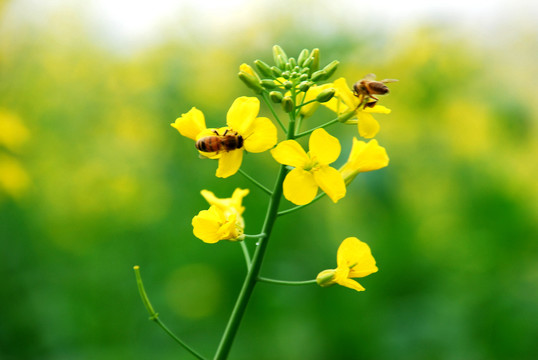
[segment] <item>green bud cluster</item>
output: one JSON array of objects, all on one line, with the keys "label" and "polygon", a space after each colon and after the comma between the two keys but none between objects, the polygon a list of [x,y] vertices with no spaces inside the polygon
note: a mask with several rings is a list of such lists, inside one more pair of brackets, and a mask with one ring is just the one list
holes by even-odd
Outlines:
[{"label": "green bud cluster", "polygon": [[[285,98],[286,92],[292,89],[301,92],[306,92],[313,86],[326,81],[334,74],[337,69],[339,62],[335,60],[324,67],[320,69],[320,53],[318,48],[312,50],[304,49],[300,52],[297,58],[289,57],[283,49],[278,45],[273,45],[273,57],[274,65],[270,65],[259,59],[254,61],[254,68],[250,68],[257,73],[253,75],[240,70],[239,76],[242,81],[257,94],[267,91],[271,100],[276,103],[281,103],[285,110],[289,110],[289,105]],[[328,101],[333,94],[325,94],[317,101],[321,102]]]}]

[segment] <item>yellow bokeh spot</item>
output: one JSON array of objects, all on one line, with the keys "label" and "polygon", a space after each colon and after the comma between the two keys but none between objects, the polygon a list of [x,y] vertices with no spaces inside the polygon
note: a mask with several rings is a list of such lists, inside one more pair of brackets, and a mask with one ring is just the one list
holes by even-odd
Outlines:
[{"label": "yellow bokeh spot", "polygon": [[30,179],[26,171],[17,159],[4,155],[0,155],[0,188],[14,198],[18,198],[24,194],[30,184]]},{"label": "yellow bokeh spot", "polygon": [[0,109],[0,145],[4,146],[8,149],[13,152],[18,152],[22,147],[29,139],[29,132],[18,116],[10,112]]}]

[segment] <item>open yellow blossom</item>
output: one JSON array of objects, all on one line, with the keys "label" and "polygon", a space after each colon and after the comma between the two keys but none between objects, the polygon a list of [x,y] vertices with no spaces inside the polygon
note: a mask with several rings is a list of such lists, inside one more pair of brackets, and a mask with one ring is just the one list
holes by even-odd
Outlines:
[{"label": "open yellow blossom", "polygon": [[285,198],[297,205],[304,205],[309,203],[315,198],[319,186],[335,203],[340,199],[344,197],[346,193],[346,187],[344,181],[340,172],[329,165],[337,159],[341,151],[341,147],[338,139],[330,135],[323,129],[317,129],[311,135],[309,141],[309,151],[308,155],[297,141],[293,140],[287,140],[280,143],[270,152],[277,162],[294,167],[287,175],[283,183],[283,191]]},{"label": "open yellow blossom", "polygon": [[367,143],[363,141],[353,138],[353,145],[347,162],[339,169],[346,184],[348,184],[360,173],[379,169],[387,166],[389,162],[389,158],[384,147],[380,146],[375,138]]},{"label": "open yellow blossom", "polygon": [[320,286],[325,287],[335,284],[338,284],[359,291],[365,291],[364,287],[351,278],[360,278],[369,275],[378,271],[375,260],[372,255],[369,246],[355,237],[347,237],[341,244],[337,253],[337,268],[323,271],[318,274],[317,281]]},{"label": "open yellow blossom", "polygon": [[242,200],[249,192],[248,188],[244,190],[237,188],[234,192],[231,198],[226,198],[222,199],[218,198],[210,191],[202,189],[201,193],[211,206],[208,210],[202,210],[192,219],[193,231],[194,235],[206,243],[215,243],[221,240],[225,240],[238,241],[243,239],[244,229],[245,225],[244,220],[241,216],[245,209],[242,205]]},{"label": "open yellow blossom", "polygon": [[178,118],[171,126],[177,129],[182,135],[197,141],[204,137],[215,136],[221,138],[225,134],[241,137],[243,143],[236,148],[230,149],[219,147],[213,152],[206,152],[199,150],[200,154],[207,158],[214,159],[218,159],[219,164],[216,173],[216,177],[226,178],[236,173],[241,165],[244,150],[254,153],[263,152],[273,147],[277,141],[277,130],[271,120],[265,117],[257,117],[259,112],[260,104],[258,99],[254,97],[239,97],[234,101],[227,114],[227,127],[223,127],[218,129],[210,128],[206,128],[205,119],[203,113],[199,110],[193,107],[190,111]]},{"label": "open yellow blossom", "polygon": [[359,133],[361,137],[368,138],[373,138],[378,132],[380,128],[379,124],[372,115],[372,113],[390,114],[391,110],[383,106],[377,105],[371,108],[369,107],[363,108],[363,106],[359,107],[360,103],[360,99],[354,95],[344,78],[339,78],[330,85],[336,90],[335,96],[331,100],[322,104],[339,115],[341,115],[354,109],[357,120],[350,119],[347,123],[353,123],[357,121]]}]

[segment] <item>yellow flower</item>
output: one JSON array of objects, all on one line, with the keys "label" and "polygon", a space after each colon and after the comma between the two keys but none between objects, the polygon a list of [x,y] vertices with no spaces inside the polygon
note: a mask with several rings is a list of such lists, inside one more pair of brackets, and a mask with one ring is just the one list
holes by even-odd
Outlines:
[{"label": "yellow flower", "polygon": [[333,162],[337,159],[341,151],[341,147],[338,139],[330,135],[324,129],[317,129],[311,135],[309,142],[309,153],[307,154],[301,146],[294,140],[287,140],[280,143],[271,152],[275,160],[282,164],[296,167],[288,173],[283,183],[283,189],[284,195],[288,200],[297,205],[302,205],[310,203],[315,197],[319,186],[335,203],[340,199],[344,197],[346,193],[346,189],[344,181],[339,171],[329,166]]},{"label": "yellow flower", "polygon": [[[391,110],[383,106],[377,105],[371,108],[358,107],[360,103],[360,99],[354,95],[344,78],[339,78],[330,85],[336,90],[335,96],[330,100],[323,104],[339,115],[341,115],[351,110],[355,110],[355,115],[357,119],[359,135],[365,138],[373,138],[378,132],[380,127],[378,122],[373,118],[372,113],[390,114]],[[354,123],[354,119],[350,119],[347,123]]]},{"label": "yellow flower", "polygon": [[202,138],[219,134],[221,137],[226,133],[242,137],[243,143],[241,147],[229,150],[223,148],[213,152],[199,151],[202,156],[212,159],[218,159],[219,163],[216,173],[216,177],[226,178],[236,173],[241,165],[244,150],[254,153],[263,152],[273,147],[277,141],[277,130],[271,120],[265,117],[257,117],[260,106],[259,100],[254,97],[239,97],[234,101],[227,114],[227,127],[223,127],[218,129],[211,128],[211,129],[206,128],[205,119],[203,113],[194,107],[187,113],[178,118],[171,126],[177,129],[182,135],[197,141]]},{"label": "yellow flower", "polygon": [[244,228],[245,227],[244,220],[241,216],[245,209],[242,205],[242,200],[249,192],[248,188],[244,190],[237,188],[234,192],[231,198],[226,198],[222,199],[218,198],[211,192],[207,190],[202,190],[201,193],[211,206],[208,210],[202,210],[192,219],[193,231],[194,235],[206,243],[215,243],[221,240],[227,240],[236,241],[243,240]]},{"label": "yellow flower", "polygon": [[379,169],[387,166],[389,162],[389,158],[384,147],[380,146],[375,138],[367,143],[353,138],[353,145],[347,162],[339,169],[347,185],[360,173]]},{"label": "yellow flower", "polygon": [[341,244],[337,253],[337,268],[323,271],[318,274],[317,281],[320,286],[325,287],[335,284],[338,284],[359,291],[365,291],[364,287],[351,278],[360,278],[369,275],[378,271],[375,260],[372,255],[369,246],[355,237],[347,237]]}]

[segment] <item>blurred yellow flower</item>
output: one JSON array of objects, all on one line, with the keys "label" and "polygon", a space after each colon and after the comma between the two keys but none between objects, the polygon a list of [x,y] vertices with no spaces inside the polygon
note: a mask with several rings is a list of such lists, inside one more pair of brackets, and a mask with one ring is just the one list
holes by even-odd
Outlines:
[{"label": "blurred yellow flower", "polygon": [[347,162],[339,169],[346,184],[348,184],[360,173],[379,169],[387,166],[389,162],[389,158],[384,147],[380,146],[375,138],[367,143],[353,138],[353,145]]},{"label": "blurred yellow flower", "polygon": [[29,131],[17,115],[14,114],[5,110],[0,110],[0,145],[4,146],[8,149],[13,152],[18,152],[22,147],[29,139]]},{"label": "blurred yellow flower", "polygon": [[[243,156],[243,150],[254,153],[263,152],[273,147],[277,141],[277,130],[271,120],[265,117],[257,117],[260,106],[259,100],[254,97],[238,97],[227,112],[227,127],[216,129],[207,129],[204,116],[200,110],[193,108],[187,113],[178,118],[171,126],[177,129],[181,134],[198,142],[200,139],[212,137],[210,144],[211,152],[199,150],[200,154],[207,158],[220,160],[216,173],[217,177],[226,178],[236,173],[241,165]],[[223,139],[225,134],[237,137],[236,146],[228,149]]]},{"label": "blurred yellow flower", "polygon": [[218,198],[210,191],[202,189],[201,193],[211,206],[208,210],[202,210],[192,219],[193,231],[194,235],[206,243],[215,243],[221,240],[227,240],[236,241],[243,240],[244,228],[244,220],[241,216],[245,209],[242,205],[242,200],[249,192],[248,188],[244,190],[237,188],[234,192],[231,198],[226,198],[222,199]]},{"label": "blurred yellow flower", "polygon": [[287,140],[280,143],[271,152],[275,160],[282,164],[296,167],[288,173],[283,183],[283,189],[284,195],[288,200],[297,205],[304,205],[309,203],[315,198],[319,186],[335,203],[340,199],[344,197],[346,193],[346,189],[344,181],[340,172],[328,165],[337,159],[341,151],[341,147],[338,139],[330,135],[323,129],[317,129],[311,135],[309,142],[309,153],[307,154],[301,146],[294,140]]},{"label": "blurred yellow flower", "polygon": [[0,189],[4,190],[8,194],[14,198],[18,198],[25,193],[30,184],[30,177],[26,171],[18,160],[10,156],[0,154]]},{"label": "blurred yellow flower", "polygon": [[[391,110],[383,106],[377,105],[377,103],[373,108],[367,107],[368,108],[359,107],[360,103],[360,99],[354,95],[344,78],[339,78],[329,85],[336,90],[335,96],[330,100],[323,104],[331,110],[341,115],[351,110],[355,110],[355,115],[357,119],[359,133],[361,137],[368,138],[373,138],[378,132],[380,128],[379,124],[372,115],[372,113],[390,114]],[[353,118],[346,123],[354,123]]]},{"label": "blurred yellow flower", "polygon": [[337,268],[323,271],[318,274],[316,279],[320,286],[325,287],[337,284],[359,291],[365,291],[364,287],[351,278],[360,278],[369,275],[378,271],[375,260],[372,255],[369,246],[355,237],[347,237],[341,244],[337,253]]}]

